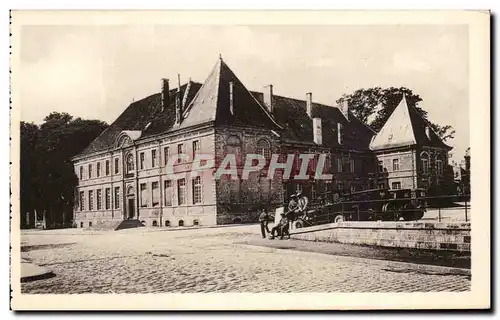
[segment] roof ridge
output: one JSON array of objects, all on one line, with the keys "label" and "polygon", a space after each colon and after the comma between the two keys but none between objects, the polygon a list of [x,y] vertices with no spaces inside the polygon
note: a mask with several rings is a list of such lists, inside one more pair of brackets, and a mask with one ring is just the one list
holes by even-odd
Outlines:
[{"label": "roof ridge", "polygon": [[[220,89],[219,87],[220,85],[222,64],[223,62],[222,58],[220,57],[217,64],[216,63],[215,67],[217,71],[216,83],[215,87],[217,91],[218,93]],[[215,121],[216,121],[218,106],[219,98],[219,94],[216,94],[215,97],[215,107],[213,111],[212,119]]]}]

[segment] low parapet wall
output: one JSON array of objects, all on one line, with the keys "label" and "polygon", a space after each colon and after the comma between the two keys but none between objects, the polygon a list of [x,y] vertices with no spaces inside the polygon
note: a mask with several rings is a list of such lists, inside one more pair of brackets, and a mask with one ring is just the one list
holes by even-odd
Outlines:
[{"label": "low parapet wall", "polygon": [[419,222],[372,222],[364,221],[362,222],[346,222],[327,224],[297,229],[291,231],[291,238],[310,241],[335,242],[365,245],[371,245],[387,247],[414,248],[436,250],[446,250],[470,252],[470,222],[427,223]]}]

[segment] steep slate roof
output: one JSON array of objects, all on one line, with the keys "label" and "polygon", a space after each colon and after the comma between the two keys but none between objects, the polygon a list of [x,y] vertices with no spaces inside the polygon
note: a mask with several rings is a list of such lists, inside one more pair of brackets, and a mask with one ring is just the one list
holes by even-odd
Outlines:
[{"label": "steep slate roof", "polygon": [[[367,150],[371,139],[374,134],[372,130],[365,125],[350,112],[348,121],[339,109],[339,108],[312,102],[312,117],[318,117],[322,119],[322,138],[323,146],[332,148],[337,147],[341,147],[351,149],[363,149]],[[273,105],[274,109],[273,114],[278,123],[283,127],[282,138],[286,140],[302,142],[313,143],[313,129],[312,120],[308,115],[306,109],[306,101],[275,95],[273,97]],[[338,145],[337,134],[337,123],[344,124],[344,141],[342,145]],[[263,94],[259,92],[251,92],[259,101],[263,102]]]},{"label": "steep slate roof", "polygon": [[[313,144],[313,132],[312,119],[306,114],[306,101],[274,95],[273,100],[274,111],[272,118],[263,100],[263,94],[259,92],[249,92],[223,60],[219,59],[204,83],[202,84],[190,81],[180,87],[181,102],[185,98],[182,123],[177,128],[174,124],[175,120],[175,105],[177,88],[170,90],[168,106],[161,112],[161,93],[157,93],[130,104],[121,115],[79,155],[88,154],[113,148],[116,140],[122,131],[142,131],[139,140],[161,133],[211,122],[217,125],[234,125],[266,128],[280,132],[283,139],[292,142],[303,142]],[[332,148],[339,147],[354,149],[367,149],[374,132],[366,126],[350,112],[348,121],[338,108],[317,103],[313,103],[313,117],[322,117],[323,146]],[[344,126],[344,143],[340,147],[337,141],[337,125],[340,121]],[[233,114],[230,110],[229,82],[233,82]]]},{"label": "steep slate roof", "polygon": [[[182,128],[213,121],[218,125],[231,125],[259,127],[273,129],[280,129],[276,122],[272,118],[263,104],[259,103],[245,87],[223,60],[219,59],[206,80],[194,98],[185,111],[185,118],[180,126]],[[230,82],[233,82],[233,113],[230,109]]]},{"label": "steep slate roof", "polygon": [[370,149],[375,150],[391,148],[415,144],[429,146],[451,149],[451,147],[445,144],[429,126],[429,137],[425,131],[425,127],[429,125],[427,121],[420,115],[416,108],[407,104],[406,98],[403,94],[402,100],[390,116],[382,128],[373,138],[370,144]]},{"label": "steep slate roof", "polygon": [[[169,104],[161,113],[161,93],[157,93],[140,100],[131,103],[119,117],[105,130],[94,140],[90,144],[80,155],[83,155],[106,150],[113,147],[116,139],[122,131],[143,131],[141,139],[154,134],[169,130],[173,125],[175,118],[175,96],[177,88],[169,90],[170,94]],[[192,82],[191,87],[188,93],[188,103],[194,95],[193,91],[200,85]],[[180,93],[182,97],[186,90],[187,84],[180,86]]]}]

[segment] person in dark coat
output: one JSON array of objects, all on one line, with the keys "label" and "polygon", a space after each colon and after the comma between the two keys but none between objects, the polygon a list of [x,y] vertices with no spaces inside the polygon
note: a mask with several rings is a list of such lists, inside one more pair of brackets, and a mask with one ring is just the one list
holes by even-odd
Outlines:
[{"label": "person in dark coat", "polygon": [[266,230],[267,232],[268,233],[272,233],[271,232],[268,227],[268,224],[271,218],[270,216],[265,209],[262,209],[262,211],[259,217],[261,232],[263,238],[266,238]]},{"label": "person in dark coat", "polygon": [[281,212],[281,218],[278,224],[271,229],[271,235],[270,239],[274,239],[276,236],[280,236],[280,240],[283,239],[283,238],[285,234],[289,235],[288,228],[288,220],[285,214]]}]

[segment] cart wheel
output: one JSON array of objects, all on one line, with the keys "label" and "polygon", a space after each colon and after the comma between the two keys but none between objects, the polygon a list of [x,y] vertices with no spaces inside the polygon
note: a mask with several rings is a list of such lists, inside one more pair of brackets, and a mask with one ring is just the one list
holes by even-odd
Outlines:
[{"label": "cart wheel", "polygon": [[343,215],[339,215],[341,214],[337,215],[336,215],[334,219],[334,223],[339,223],[344,221],[344,219]]}]

